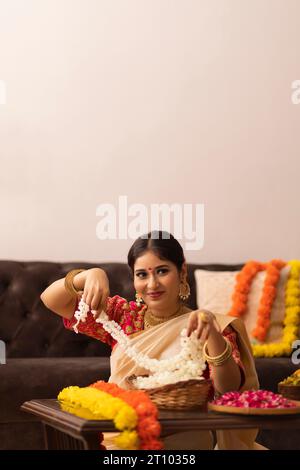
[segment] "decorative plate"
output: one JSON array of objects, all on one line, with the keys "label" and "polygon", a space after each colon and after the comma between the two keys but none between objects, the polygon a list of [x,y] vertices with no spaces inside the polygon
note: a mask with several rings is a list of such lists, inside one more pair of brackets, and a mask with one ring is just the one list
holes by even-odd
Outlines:
[{"label": "decorative plate", "polygon": [[291,400],[290,401],[295,403],[298,406],[290,408],[263,408],[243,407],[239,407],[220,405],[216,405],[212,403],[208,403],[208,409],[214,411],[224,413],[236,414],[251,415],[278,415],[295,414],[300,413],[300,401]]}]

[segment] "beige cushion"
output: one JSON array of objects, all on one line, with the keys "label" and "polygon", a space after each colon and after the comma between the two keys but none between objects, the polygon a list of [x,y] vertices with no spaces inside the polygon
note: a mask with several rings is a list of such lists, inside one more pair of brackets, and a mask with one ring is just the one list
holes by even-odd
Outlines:
[{"label": "beige cushion", "polygon": [[[236,283],[236,276],[239,271],[230,272],[226,271],[219,272],[202,270],[195,270],[197,304],[198,308],[202,308],[225,315],[229,312],[232,305],[232,296]],[[271,325],[267,334],[266,342],[280,342],[282,338],[283,321],[285,313],[285,287],[288,277],[290,266],[285,266],[281,271],[279,281],[277,285],[277,294],[272,307],[271,316]],[[246,329],[251,340],[253,340],[251,332],[255,326],[257,318],[257,313],[262,293],[266,272],[262,271],[257,274],[253,280],[248,298],[248,304],[245,314],[242,318],[245,323]]]}]

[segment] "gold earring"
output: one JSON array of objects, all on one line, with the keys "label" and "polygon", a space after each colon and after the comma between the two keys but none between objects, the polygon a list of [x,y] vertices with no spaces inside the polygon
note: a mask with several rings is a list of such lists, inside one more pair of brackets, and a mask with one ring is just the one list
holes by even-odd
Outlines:
[{"label": "gold earring", "polygon": [[142,298],[138,296],[138,293],[135,294],[136,302],[137,306],[140,307],[141,307],[143,300]]},{"label": "gold earring", "polygon": [[186,280],[180,283],[179,294],[179,298],[183,301],[187,300],[189,298],[190,294],[190,287]]}]

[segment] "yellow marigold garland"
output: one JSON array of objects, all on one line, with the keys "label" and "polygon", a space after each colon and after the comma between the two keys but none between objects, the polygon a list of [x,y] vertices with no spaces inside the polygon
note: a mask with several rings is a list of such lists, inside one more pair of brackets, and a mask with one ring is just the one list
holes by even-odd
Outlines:
[{"label": "yellow marigold garland", "polygon": [[85,387],[81,388],[77,386],[71,386],[63,389],[59,394],[58,398],[63,409],[86,419],[104,419],[113,420],[116,428],[122,432],[115,440],[117,446],[123,449],[135,450],[139,448],[139,442],[138,435],[135,429],[138,421],[138,417],[135,409],[119,398],[111,396],[110,394],[91,387]]},{"label": "yellow marigold garland", "polygon": [[116,445],[116,446],[122,449],[131,450],[138,450],[139,447],[138,443],[139,441],[137,432],[135,430],[131,431],[124,430],[123,432],[113,439]]},{"label": "yellow marigold garland", "polygon": [[139,450],[161,450],[163,447],[163,443],[160,439],[161,427],[158,418],[158,410],[156,406],[152,401],[147,393],[141,390],[127,390],[123,389],[114,383],[109,383],[102,381],[98,381],[90,385],[91,386],[108,393],[125,401],[126,403],[134,408],[137,414],[138,420],[136,431],[138,432],[139,440]]},{"label": "yellow marigold garland", "polygon": [[298,337],[300,321],[300,287],[299,283],[300,273],[300,260],[292,260],[287,263],[291,266],[288,280],[286,285],[285,298],[285,311],[284,326],[282,340],[280,343],[256,344],[252,346],[254,356],[259,357],[290,356],[292,352],[292,344]]}]

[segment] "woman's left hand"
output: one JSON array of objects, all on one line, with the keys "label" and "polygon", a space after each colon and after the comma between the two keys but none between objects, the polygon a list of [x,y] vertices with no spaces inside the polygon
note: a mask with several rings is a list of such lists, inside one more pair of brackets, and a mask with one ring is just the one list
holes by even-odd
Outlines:
[{"label": "woman's left hand", "polygon": [[205,342],[208,338],[210,334],[216,333],[220,333],[220,328],[215,317],[214,313],[204,309],[195,311],[191,313],[188,320],[187,331],[187,336],[190,336],[192,332],[196,330],[197,337],[200,341]]}]

